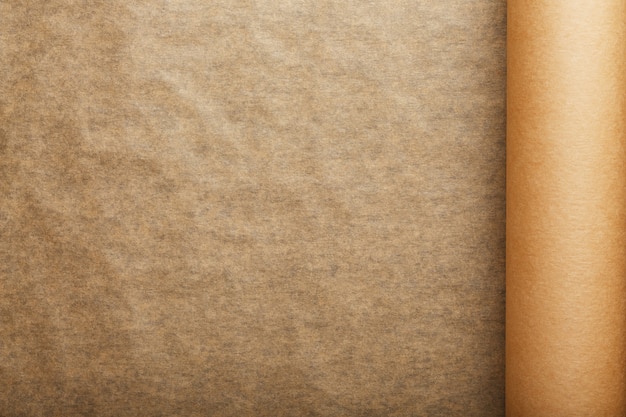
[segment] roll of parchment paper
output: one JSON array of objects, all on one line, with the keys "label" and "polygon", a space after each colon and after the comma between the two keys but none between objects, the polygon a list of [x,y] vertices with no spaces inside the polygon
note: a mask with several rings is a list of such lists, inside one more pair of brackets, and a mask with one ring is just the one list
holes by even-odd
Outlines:
[{"label": "roll of parchment paper", "polygon": [[625,354],[626,338],[626,212],[625,124],[626,1],[621,0],[512,0],[508,2],[507,179],[506,399],[508,416],[626,416]]}]

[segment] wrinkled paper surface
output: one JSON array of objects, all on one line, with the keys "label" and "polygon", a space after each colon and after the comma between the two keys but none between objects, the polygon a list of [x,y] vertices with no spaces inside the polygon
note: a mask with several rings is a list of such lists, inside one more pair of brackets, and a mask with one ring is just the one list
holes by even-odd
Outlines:
[{"label": "wrinkled paper surface", "polygon": [[427,416],[497,416],[504,412],[505,1],[280,1],[27,1],[0,1],[0,415],[5,416]]}]

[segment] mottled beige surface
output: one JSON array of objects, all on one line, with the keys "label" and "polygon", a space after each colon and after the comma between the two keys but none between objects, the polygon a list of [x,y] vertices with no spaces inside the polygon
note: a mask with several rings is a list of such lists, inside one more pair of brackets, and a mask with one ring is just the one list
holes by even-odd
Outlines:
[{"label": "mottled beige surface", "polygon": [[496,416],[503,415],[504,287],[504,204],[505,0],[393,1],[232,1],[180,0],[160,1],[2,0],[0,8],[0,416]]}]

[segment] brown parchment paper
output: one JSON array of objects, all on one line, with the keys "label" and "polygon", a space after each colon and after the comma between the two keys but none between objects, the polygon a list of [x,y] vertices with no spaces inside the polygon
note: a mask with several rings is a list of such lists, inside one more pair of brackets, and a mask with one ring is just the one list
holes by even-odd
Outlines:
[{"label": "brown parchment paper", "polygon": [[586,0],[538,1],[510,0],[508,6],[507,234],[506,376],[507,416],[626,416],[625,350],[626,344],[626,170],[625,137],[626,63],[626,2],[617,0],[598,1]]},{"label": "brown parchment paper", "polygon": [[0,416],[496,416],[504,413],[504,323],[505,1],[213,1],[195,0],[157,1],[4,0],[0,8]]}]

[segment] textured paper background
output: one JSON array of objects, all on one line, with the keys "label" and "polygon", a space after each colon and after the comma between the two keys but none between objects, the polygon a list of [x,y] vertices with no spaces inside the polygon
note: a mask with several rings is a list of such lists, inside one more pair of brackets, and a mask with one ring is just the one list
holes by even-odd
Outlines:
[{"label": "textured paper background", "polygon": [[4,416],[496,416],[504,413],[504,328],[505,0],[457,1],[153,1],[0,0],[0,414]]}]

